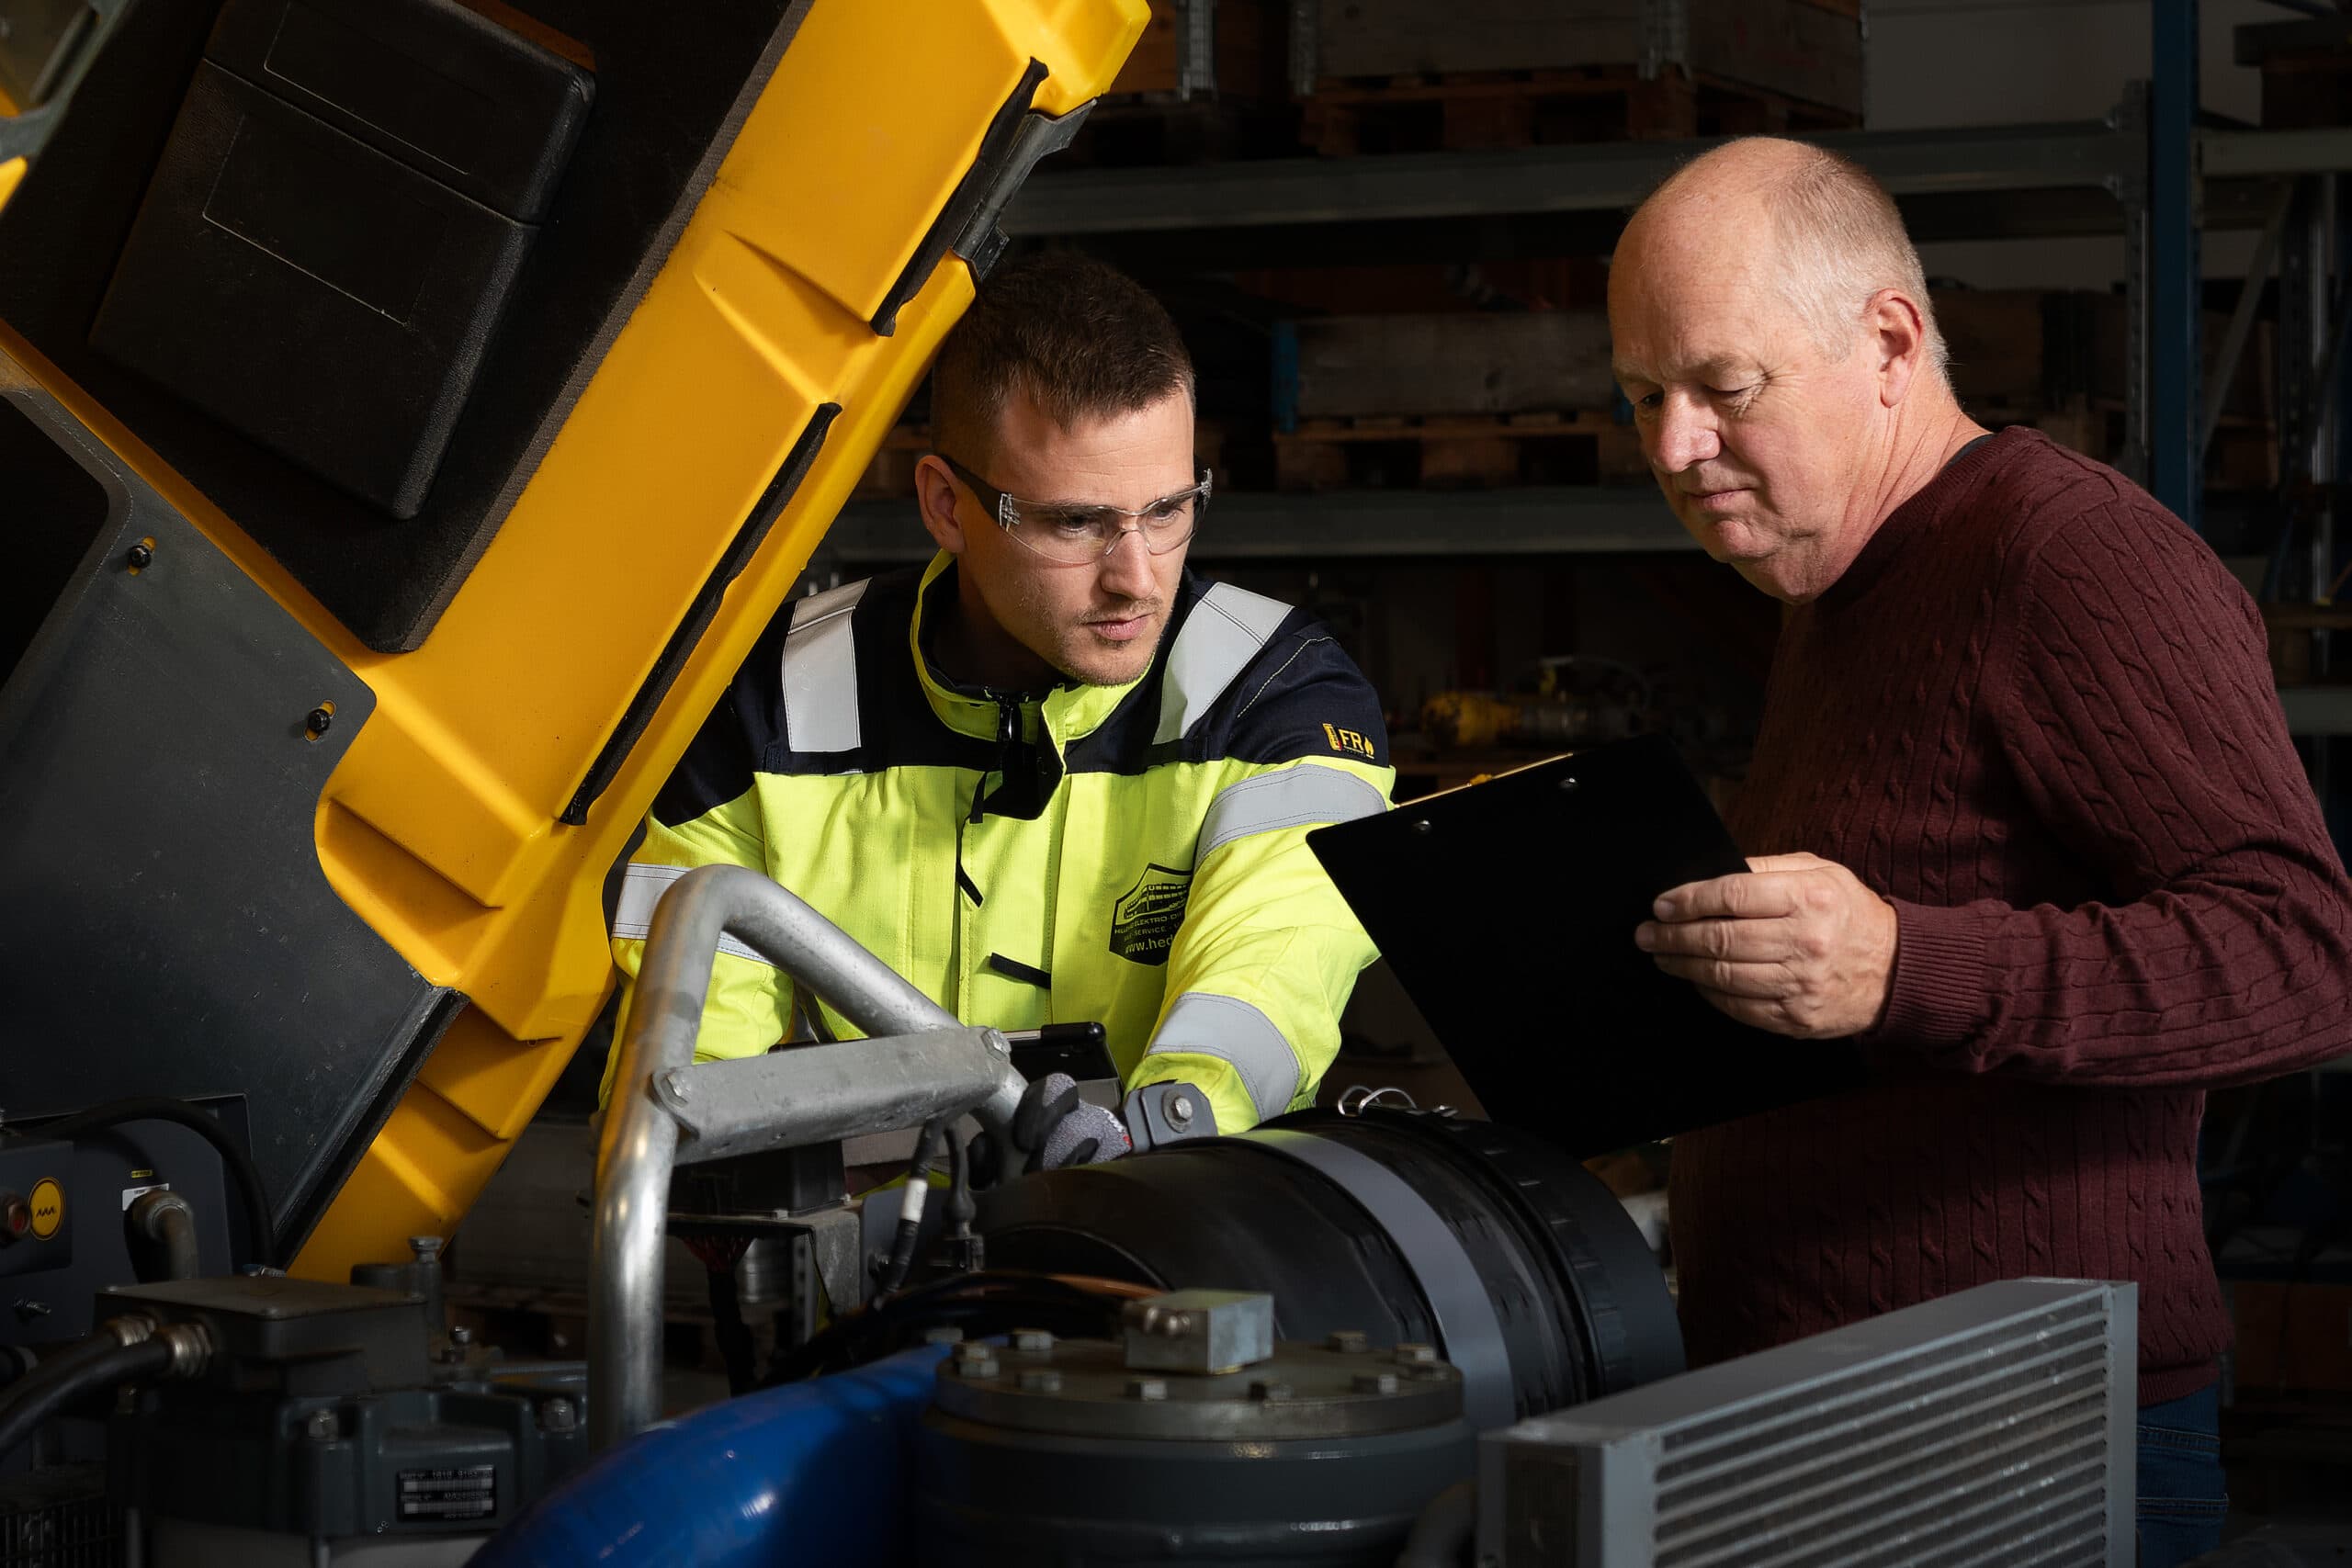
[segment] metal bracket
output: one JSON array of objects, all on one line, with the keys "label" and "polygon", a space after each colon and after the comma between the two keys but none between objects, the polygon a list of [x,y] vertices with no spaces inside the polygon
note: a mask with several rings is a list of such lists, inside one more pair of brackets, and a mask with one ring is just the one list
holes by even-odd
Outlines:
[{"label": "metal bracket", "polygon": [[2240,290],[2219,355],[2205,390],[2197,452],[2199,474],[2220,422],[2226,396],[2235,378],[2256,317],[2267,280],[2274,268],[2287,220],[2297,197],[2297,180],[2283,181]]},{"label": "metal bracket", "polygon": [[759,1055],[670,1068],[650,1078],[650,1098],[679,1125],[676,1163],[685,1164],[842,1140],[854,1135],[895,1131],[967,1113],[997,1092],[1007,1068],[1009,1046],[996,1029],[957,1026],[909,1034],[797,1047]]},{"label": "metal bracket", "polygon": [[1009,241],[1001,225],[1001,215],[1038,162],[1052,152],[1068,148],[1098,100],[1090,100],[1058,118],[1034,112],[1023,118],[990,183],[978,197],[967,220],[950,247],[965,260],[977,278],[992,270]]},{"label": "metal bracket", "polygon": [[1125,1124],[1134,1152],[1138,1153],[1179,1142],[1218,1135],[1215,1110],[1206,1094],[1192,1082],[1152,1084],[1130,1093],[1121,1108],[1120,1120]]}]

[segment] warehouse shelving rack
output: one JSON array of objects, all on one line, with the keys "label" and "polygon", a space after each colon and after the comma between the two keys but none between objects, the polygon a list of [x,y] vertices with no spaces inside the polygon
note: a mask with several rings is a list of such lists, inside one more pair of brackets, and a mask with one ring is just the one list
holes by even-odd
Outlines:
[{"label": "warehouse shelving rack", "polygon": [[[2341,175],[2352,170],[2352,127],[2279,131],[2198,125],[2197,6],[2190,0],[2152,6],[2152,75],[2101,121],[1810,136],[1861,163],[1896,197],[1919,241],[2121,234],[2127,255],[2125,468],[2194,527],[2202,522],[2201,464],[2228,381],[2236,375],[2274,268],[2278,281],[2280,492],[2307,510],[2289,580],[2322,592],[2333,580],[2346,404],[2325,390],[2346,375],[2342,340],[2352,319]],[[1706,141],[1618,143],[1046,173],[1030,179],[1003,220],[1016,239],[1069,239],[1162,273],[1487,254],[1605,254],[1629,209]],[[1672,552],[1694,547],[1646,490],[1565,487],[1472,492],[1363,491],[1224,495],[1193,553],[1202,561]],[[2201,378],[2202,235],[2222,230],[2258,232],[2257,251],[2208,386]],[[864,502],[844,509],[827,543],[837,560],[880,564],[928,554],[901,502]],[[2304,734],[2352,734],[2352,691],[2315,686],[2281,694],[2294,728]]]}]

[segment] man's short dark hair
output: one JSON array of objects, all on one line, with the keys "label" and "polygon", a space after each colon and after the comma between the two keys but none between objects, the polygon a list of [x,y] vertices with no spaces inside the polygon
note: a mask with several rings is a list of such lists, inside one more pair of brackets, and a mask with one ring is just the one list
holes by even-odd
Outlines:
[{"label": "man's short dark hair", "polygon": [[1192,398],[1195,376],[1182,339],[1167,311],[1149,293],[1117,270],[1076,251],[1045,251],[1004,265],[985,281],[970,309],[946,339],[933,370],[932,399],[933,444],[937,450],[983,470],[992,461],[1000,415],[1017,389],[1060,427],[1138,412],[1178,391]]}]

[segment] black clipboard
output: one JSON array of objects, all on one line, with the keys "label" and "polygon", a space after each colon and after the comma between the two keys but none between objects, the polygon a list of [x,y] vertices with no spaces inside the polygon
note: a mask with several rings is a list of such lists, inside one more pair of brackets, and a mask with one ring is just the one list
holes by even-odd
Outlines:
[{"label": "black clipboard", "polygon": [[1668,887],[1747,870],[1744,856],[1669,739],[1655,735],[1608,744],[1407,804],[1387,814],[1315,829],[1306,840],[1492,1118],[1539,1135],[1580,1158],[1857,1087],[1865,1080],[1860,1051],[1849,1043],[1793,1041],[1732,1021],[1634,945],[1634,931]]}]

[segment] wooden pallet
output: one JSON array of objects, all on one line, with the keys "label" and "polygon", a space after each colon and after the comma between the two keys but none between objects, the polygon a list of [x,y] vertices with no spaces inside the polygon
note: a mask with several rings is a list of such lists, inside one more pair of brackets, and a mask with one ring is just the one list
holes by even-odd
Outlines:
[{"label": "wooden pallet", "polygon": [[1668,67],[1646,80],[1631,65],[1597,65],[1540,71],[1485,72],[1325,82],[1303,105],[1301,140],[1323,155],[1453,150],[1844,129],[1859,125],[1859,116],[1710,74]]},{"label": "wooden pallet", "polygon": [[1303,421],[1296,430],[1273,434],[1277,489],[1291,492],[1351,488],[1499,488],[1516,484],[1644,483],[1650,478],[1634,426],[1618,423],[1608,412],[1578,411],[1479,417],[1328,419]]}]

